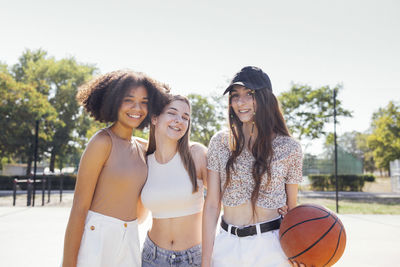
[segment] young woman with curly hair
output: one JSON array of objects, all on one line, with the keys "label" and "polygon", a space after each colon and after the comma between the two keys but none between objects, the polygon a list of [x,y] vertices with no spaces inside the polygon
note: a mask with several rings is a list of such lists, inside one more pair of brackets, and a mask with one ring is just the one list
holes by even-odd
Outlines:
[{"label": "young woman with curly hair", "polygon": [[147,175],[147,167],[145,157],[145,144],[139,139],[132,136],[133,129],[142,129],[147,126],[153,113],[159,113],[158,109],[167,99],[162,85],[141,73],[129,71],[117,71],[103,75],[82,87],[77,94],[77,99],[96,121],[111,123],[111,126],[97,132],[90,140],[82,156],[78,172],[73,204],[65,235],[63,266],[100,267],[121,266],[139,267],[141,263],[138,234],[138,219],[141,215],[140,192],[145,182]]},{"label": "young woman with curly hair", "polygon": [[[276,98],[272,92],[271,82],[267,74],[257,67],[245,67],[235,75],[231,83],[224,93],[229,93],[229,130],[219,132],[212,137],[208,149],[207,161],[208,175],[208,189],[203,214],[203,245],[202,266],[229,267],[266,267],[291,266],[280,246],[278,235],[281,218],[279,209],[289,210],[296,206],[298,184],[302,179],[302,154],[300,144],[290,136]],[[215,230],[221,208],[222,201],[224,214],[221,219],[221,231],[215,238]]]},{"label": "young woman with curly hair", "polygon": [[207,172],[206,167],[206,148],[198,143],[190,143],[189,139],[190,133],[190,104],[186,97],[176,95],[171,97],[161,113],[154,116],[151,122],[149,144],[147,153],[148,177],[141,194],[143,205],[152,211],[152,226],[143,245],[142,260],[142,267],[178,267],[201,266],[201,232],[202,210],[204,202],[203,183],[206,179]]}]

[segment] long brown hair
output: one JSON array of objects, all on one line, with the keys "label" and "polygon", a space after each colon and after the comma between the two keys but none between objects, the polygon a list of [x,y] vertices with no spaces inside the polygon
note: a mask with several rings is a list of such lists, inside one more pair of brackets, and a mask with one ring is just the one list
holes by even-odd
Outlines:
[{"label": "long brown hair", "polygon": [[[198,188],[195,165],[190,151],[190,144],[189,140],[190,134],[190,129],[191,121],[189,117],[188,127],[183,137],[178,140],[177,149],[181,157],[182,162],[185,168],[188,173],[192,183],[193,187],[193,192],[197,192]],[[155,125],[151,124],[150,125],[149,140],[147,149],[146,156],[151,154],[155,152],[156,148],[155,129]],[[179,95],[170,95],[168,102],[165,105],[162,110],[159,114],[155,114],[156,117],[160,115],[164,111],[166,106],[174,101],[181,101],[187,104],[191,108],[190,101],[186,97]]]},{"label": "long brown hair", "polygon": [[[252,154],[255,159],[252,169],[252,175],[255,185],[251,197],[251,202],[254,216],[256,202],[258,198],[262,177],[266,172],[268,177],[267,184],[267,188],[271,181],[271,164],[273,155],[272,144],[272,138],[274,134],[289,136],[289,132],[284,119],[277,99],[271,90],[266,89],[254,90],[253,99],[256,103],[256,110],[254,120],[255,126],[257,130],[257,136],[252,147],[250,149]],[[243,124],[237,116],[232,108],[231,97],[229,97],[229,109],[228,113],[229,117],[231,154],[226,165],[226,181],[224,185],[224,191],[231,182],[231,171],[234,171],[234,164],[246,145],[242,127]]]}]

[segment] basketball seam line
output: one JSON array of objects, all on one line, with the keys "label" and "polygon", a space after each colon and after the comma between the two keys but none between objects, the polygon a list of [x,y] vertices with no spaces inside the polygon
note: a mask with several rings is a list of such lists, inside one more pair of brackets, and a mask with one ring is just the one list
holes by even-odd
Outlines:
[{"label": "basketball seam line", "polygon": [[307,204],[303,204],[301,205],[296,207],[293,209],[298,209],[308,207],[318,209],[327,213],[330,214],[330,212],[325,209],[320,208],[313,205]]},{"label": "basketball seam line", "polygon": [[[341,229],[340,229],[338,241],[334,252],[333,254],[326,264],[322,266],[325,266],[332,260],[336,253],[338,249],[340,243],[341,235],[343,228],[341,225]],[[340,225],[340,222],[339,223]]]},{"label": "basketball seam line", "polygon": [[321,217],[319,217],[303,221],[298,223],[294,225],[293,225],[287,229],[281,234],[280,239],[282,239],[282,238],[286,233],[287,232],[291,229],[301,224],[312,221],[317,220],[323,219],[329,217],[330,215],[330,213],[328,213],[328,215]]},{"label": "basketball seam line", "polygon": [[337,219],[335,217],[335,221],[332,225],[328,230],[328,231],[323,234],[319,239],[306,249],[302,251],[302,252],[297,255],[287,258],[290,259],[290,260],[295,258],[303,254],[309,250],[313,247],[321,240],[326,236],[335,225],[337,223]]}]

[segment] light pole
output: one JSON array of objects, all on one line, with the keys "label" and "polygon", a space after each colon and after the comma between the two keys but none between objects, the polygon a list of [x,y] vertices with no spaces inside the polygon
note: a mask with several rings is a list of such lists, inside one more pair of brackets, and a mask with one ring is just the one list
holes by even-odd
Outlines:
[{"label": "light pole", "polygon": [[337,145],[336,126],[336,122],[337,124],[336,117],[337,113],[336,112],[336,96],[337,92],[335,87],[333,90],[333,96],[334,120],[334,172],[336,187],[336,213],[339,213],[338,196],[338,178],[337,174],[338,170],[337,157]]},{"label": "light pole", "polygon": [[35,134],[34,151],[34,163],[33,180],[33,199],[32,206],[36,205],[35,204],[35,200],[36,184],[37,163],[38,145],[38,138],[39,124],[39,120],[36,120],[35,130]]}]

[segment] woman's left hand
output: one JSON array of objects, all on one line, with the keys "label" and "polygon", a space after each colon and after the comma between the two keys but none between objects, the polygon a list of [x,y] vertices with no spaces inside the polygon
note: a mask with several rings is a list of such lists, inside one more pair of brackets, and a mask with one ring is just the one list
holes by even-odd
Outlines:
[{"label": "woman's left hand", "polygon": [[283,217],[287,214],[288,210],[288,206],[286,205],[284,206],[283,206],[277,209],[278,213]]},{"label": "woman's left hand", "polygon": [[293,267],[306,267],[306,265],[302,263],[300,263],[300,264],[295,261],[290,261],[290,262],[292,266]]}]

